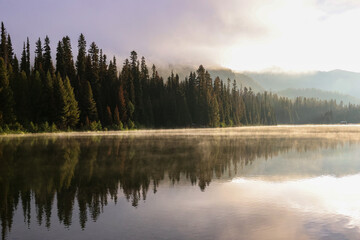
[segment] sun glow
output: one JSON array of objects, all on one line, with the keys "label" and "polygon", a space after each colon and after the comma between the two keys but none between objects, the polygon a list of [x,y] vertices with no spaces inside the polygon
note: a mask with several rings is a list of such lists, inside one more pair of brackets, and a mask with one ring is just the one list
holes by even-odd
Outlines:
[{"label": "sun glow", "polygon": [[360,32],[355,30],[352,26],[356,23],[360,21],[360,9],[356,8],[345,10],[341,12],[333,12],[319,7],[312,1],[277,1],[278,5],[270,5],[265,8],[262,8],[255,13],[260,22],[265,25],[268,32],[262,38],[249,39],[245,36],[233,42],[233,44],[225,47],[221,53],[220,64],[225,67],[240,71],[245,70],[264,70],[280,68],[284,70],[297,71],[322,70],[326,71],[340,68],[353,71],[359,71],[358,57],[360,54]]},{"label": "sun glow", "polygon": [[353,184],[360,182],[360,174],[356,174],[339,178],[328,176],[322,176],[314,178],[292,181],[286,181],[272,182],[259,179],[236,178],[232,180],[232,183],[240,184],[239,186],[249,189],[258,189],[258,191],[254,194],[259,196],[253,196],[251,197],[263,198],[262,201],[268,201],[268,198],[273,198],[277,203],[290,208],[305,212],[315,213],[325,215],[327,214],[347,216],[350,220],[349,225],[360,227],[360,189]]}]

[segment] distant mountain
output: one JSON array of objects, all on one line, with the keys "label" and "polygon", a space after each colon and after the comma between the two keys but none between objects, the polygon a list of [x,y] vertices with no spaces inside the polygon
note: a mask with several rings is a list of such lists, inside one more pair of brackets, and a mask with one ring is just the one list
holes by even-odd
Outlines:
[{"label": "distant mountain", "polygon": [[210,69],[208,70],[212,78],[215,79],[217,76],[225,82],[226,82],[228,78],[232,81],[235,79],[238,87],[247,87],[247,88],[251,87],[254,92],[260,92],[264,91],[264,88],[252,78],[242,73],[236,73],[229,69]]},{"label": "distant mountain", "polygon": [[[263,87],[253,79],[245,74],[233,72],[231,69],[209,68],[205,67],[210,74],[213,81],[217,76],[225,82],[226,84],[228,77],[231,81],[231,86],[234,79],[235,79],[238,87],[247,87],[247,88],[251,87],[254,92],[260,92],[265,91]],[[180,80],[186,79],[184,78],[189,76],[190,72],[196,72],[197,68],[189,66],[175,65],[171,65],[167,67],[162,67],[158,69],[159,74],[165,79],[170,75],[172,70],[175,74],[179,74]]]},{"label": "distant mountain", "polygon": [[358,95],[360,98],[360,73],[352,72],[341,70],[334,70],[327,72],[317,72],[294,74],[290,73],[256,72],[244,72],[244,74],[252,78],[263,87],[267,90],[275,91],[279,91],[288,88],[300,89],[313,88],[319,89],[327,91],[337,92],[350,95],[357,97]]},{"label": "distant mountain", "polygon": [[299,89],[287,88],[289,89],[282,90],[277,92],[277,94],[284,97],[293,98],[300,96],[308,98],[315,98],[323,100],[329,100],[333,99],[337,101],[339,104],[342,100],[344,104],[348,104],[349,102],[353,104],[360,104],[360,99],[352,96],[350,95],[342,94],[337,92],[327,91],[322,90],[313,88],[303,89]]},{"label": "distant mountain", "polygon": [[157,70],[159,74],[159,75],[163,77],[165,81],[171,74],[172,71],[174,74],[178,74],[181,81],[185,79],[185,77],[189,77],[190,73],[196,71],[197,68],[191,66],[179,65],[168,65],[170,66],[166,66],[158,67]]}]

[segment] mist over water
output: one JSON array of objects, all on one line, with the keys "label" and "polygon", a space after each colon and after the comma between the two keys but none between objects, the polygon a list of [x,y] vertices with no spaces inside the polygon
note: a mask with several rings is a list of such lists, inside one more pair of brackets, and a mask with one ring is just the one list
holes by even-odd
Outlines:
[{"label": "mist over water", "polygon": [[123,132],[72,133],[50,135],[42,134],[0,137],[0,213],[2,239],[26,238],[31,239],[83,239],[94,238],[119,239],[299,239],[358,239],[360,235],[360,192],[356,186],[360,178],[360,127],[356,125],[350,126],[307,126],[248,127],[216,129],[147,130]]}]

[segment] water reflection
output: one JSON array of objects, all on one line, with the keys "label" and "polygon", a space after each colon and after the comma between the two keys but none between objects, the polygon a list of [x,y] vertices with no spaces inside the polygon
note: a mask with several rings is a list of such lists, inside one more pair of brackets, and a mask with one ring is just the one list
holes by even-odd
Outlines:
[{"label": "water reflection", "polygon": [[[233,182],[241,185],[245,181],[247,187],[241,195],[251,194],[250,188],[266,190],[266,184],[279,184],[279,193],[284,186],[292,188],[292,181],[324,175],[339,177],[360,172],[360,164],[351,157],[342,156],[341,163],[335,154],[351,147],[358,142],[337,139],[251,138],[216,136],[205,136],[200,139],[193,136],[179,136],[175,137],[157,136],[97,136],[95,137],[66,137],[52,138],[48,137],[0,138],[0,212],[3,240],[11,232],[14,215],[18,208],[22,209],[24,220],[30,228],[32,220],[50,229],[53,219],[52,215],[57,214],[58,221],[65,226],[71,226],[76,205],[79,209],[77,218],[82,229],[86,229],[86,224],[89,220],[96,221],[109,201],[117,202],[119,196],[124,196],[134,207],[138,206],[140,200],[146,200],[148,192],[157,193],[160,184],[168,182],[175,185],[197,185],[202,192],[215,179],[230,180],[234,178]],[[336,184],[322,186],[332,189]],[[32,200],[35,204],[35,214],[33,208]],[[352,204],[347,211],[351,212]],[[324,164],[324,155],[327,160]],[[306,154],[311,154],[308,159]],[[343,199],[337,199],[340,203]]]}]

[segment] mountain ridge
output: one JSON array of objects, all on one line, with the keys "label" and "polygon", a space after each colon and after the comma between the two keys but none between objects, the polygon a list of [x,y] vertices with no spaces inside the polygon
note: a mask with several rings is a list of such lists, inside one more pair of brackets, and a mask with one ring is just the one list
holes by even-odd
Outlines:
[{"label": "mountain ridge", "polygon": [[280,96],[287,97],[293,99],[297,97],[316,98],[322,100],[336,100],[339,104],[341,101],[345,104],[351,103],[354,104],[360,104],[360,99],[350,95],[344,94],[337,92],[326,91],[318,89],[313,88],[299,89],[288,88],[280,91],[275,92]]}]

